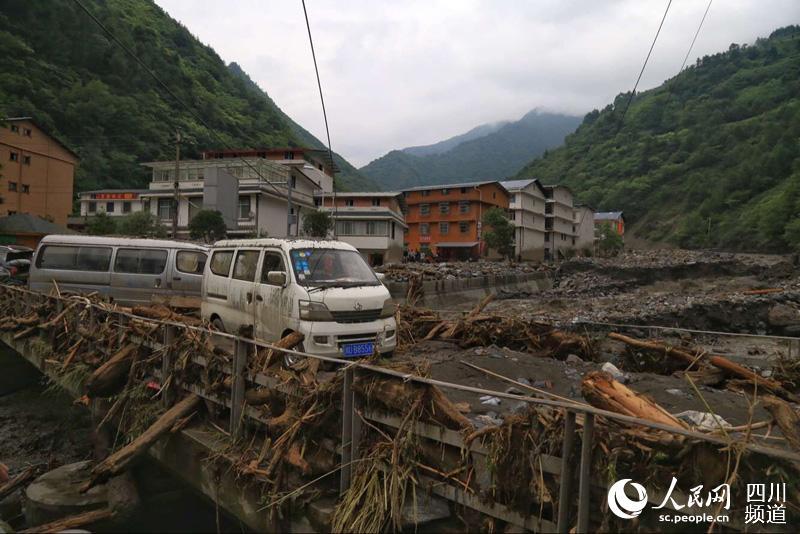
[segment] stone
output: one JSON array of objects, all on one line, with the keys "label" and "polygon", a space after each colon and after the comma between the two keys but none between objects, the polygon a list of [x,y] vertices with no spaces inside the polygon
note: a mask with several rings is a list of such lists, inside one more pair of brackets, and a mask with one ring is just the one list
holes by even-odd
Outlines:
[{"label": "stone", "polygon": [[665,392],[669,394],[686,398],[693,398],[692,395],[682,390],[676,388],[672,388],[670,389],[666,389]]},{"label": "stone", "polygon": [[700,430],[707,431],[719,430],[721,425],[724,428],[731,428],[731,425],[721,417],[707,412],[701,412],[693,410],[688,410],[675,415],[676,417],[695,426]]},{"label": "stone", "polygon": [[785,304],[776,304],[769,310],[767,319],[770,325],[776,327],[783,327],[796,325],[800,325],[800,311],[792,307]]},{"label": "stone", "polygon": [[488,395],[487,395],[480,397],[481,404],[485,405],[496,406],[500,405],[501,403],[501,399],[497,397]]},{"label": "stone", "polygon": [[616,380],[622,383],[626,383],[627,379],[626,375],[613,364],[609,362],[605,362],[601,367],[601,370],[608,373]]},{"label": "stone", "polygon": [[97,485],[85,493],[80,493],[79,489],[89,477],[92,466],[92,461],[84,461],[79,463],[68,464],[43,474],[27,487],[25,491],[25,513],[27,525],[41,525],[65,517],[89,511],[108,507],[107,485]]},{"label": "stone", "polygon": [[527,379],[523,377],[518,377],[516,381],[520,383],[529,386],[531,385],[531,382]]},{"label": "stone", "polygon": [[401,514],[403,528],[412,528],[439,520],[449,518],[451,514],[449,505],[446,500],[430,495],[422,491],[416,491],[416,500],[412,497],[406,499]]},{"label": "stone", "polygon": [[585,362],[578,356],[574,354],[569,354],[566,358],[566,363],[571,364],[581,364]]},{"label": "stone", "polygon": [[765,378],[769,378],[772,376],[773,372],[771,369],[766,369],[761,372],[761,376]]},{"label": "stone", "polygon": [[505,393],[517,395],[524,395],[525,393],[519,389],[513,386],[506,388]]}]

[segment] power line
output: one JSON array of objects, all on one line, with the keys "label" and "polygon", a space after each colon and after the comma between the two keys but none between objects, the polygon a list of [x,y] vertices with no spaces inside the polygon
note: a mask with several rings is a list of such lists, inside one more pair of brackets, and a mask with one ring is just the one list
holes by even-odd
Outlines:
[{"label": "power line", "polygon": [[684,68],[698,36],[711,6],[713,0],[709,0],[709,2],[704,13],[696,32],[689,48],[684,59],[681,67],[679,70],[680,73]]},{"label": "power line", "polygon": [[636,82],[620,119],[619,128],[621,128],[626,114],[630,106],[637,89],[642,76],[657,40],[673,0],[669,0],[663,16],[660,23],[657,31],[647,55],[641,70],[637,78]]},{"label": "power line", "polygon": [[333,234],[335,239],[337,233],[336,224],[336,195],[335,164],[333,160],[333,156],[328,122],[318,66],[316,58],[315,51],[305,0],[301,0],[310,44],[315,71],[321,103],[327,139],[328,150],[332,176],[333,209],[334,213],[334,223]]},{"label": "power line", "polygon": [[[188,104],[176,95],[136,54],[119,39],[79,0],[74,0],[75,2],[113,42],[119,46],[139,64],[171,97],[182,106],[199,122],[226,148],[231,148],[215,130]],[[279,195],[283,193],[271,182],[265,179],[255,166],[239,155],[238,158],[243,162],[264,182],[271,186]],[[287,181],[287,194],[291,183],[291,176]],[[176,176],[176,180],[180,177]]]}]

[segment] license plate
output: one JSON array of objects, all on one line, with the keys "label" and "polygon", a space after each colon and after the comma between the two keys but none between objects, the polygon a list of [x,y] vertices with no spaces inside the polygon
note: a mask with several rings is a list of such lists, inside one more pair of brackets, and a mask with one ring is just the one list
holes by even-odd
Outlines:
[{"label": "license plate", "polygon": [[360,343],[346,344],[342,346],[342,352],[345,357],[352,357],[371,356],[374,351],[374,342],[364,342]]}]

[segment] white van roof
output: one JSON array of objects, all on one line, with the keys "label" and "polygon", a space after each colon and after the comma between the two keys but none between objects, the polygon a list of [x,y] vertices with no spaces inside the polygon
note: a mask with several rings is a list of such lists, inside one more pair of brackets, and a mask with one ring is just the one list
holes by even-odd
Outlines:
[{"label": "white van roof", "polygon": [[183,241],[158,239],[100,236],[72,235],[62,235],[52,234],[42,238],[39,244],[94,245],[140,247],[176,248],[208,251],[209,247],[194,243]]},{"label": "white van roof", "polygon": [[223,240],[215,242],[213,248],[248,247],[273,247],[280,248],[286,251],[299,248],[315,248],[336,249],[354,251],[358,250],[351,245],[342,241],[328,240],[294,239],[268,238],[261,238],[259,239],[235,239]]}]

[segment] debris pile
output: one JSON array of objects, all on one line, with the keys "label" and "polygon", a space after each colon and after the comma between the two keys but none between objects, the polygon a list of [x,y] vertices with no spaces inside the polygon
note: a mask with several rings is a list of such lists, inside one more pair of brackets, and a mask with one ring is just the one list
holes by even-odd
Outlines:
[{"label": "debris pile", "polygon": [[489,276],[502,276],[516,274],[525,274],[544,270],[549,271],[550,267],[543,265],[538,265],[530,263],[517,263],[481,260],[474,262],[409,263],[392,263],[377,267],[376,271],[386,274],[387,281],[407,282],[416,275],[422,275],[425,280],[451,280],[465,278]]}]

